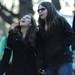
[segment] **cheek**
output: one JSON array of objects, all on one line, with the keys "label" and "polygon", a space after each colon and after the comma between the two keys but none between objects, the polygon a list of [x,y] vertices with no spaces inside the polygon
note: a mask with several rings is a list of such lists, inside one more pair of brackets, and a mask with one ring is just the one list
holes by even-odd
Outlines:
[{"label": "cheek", "polygon": [[26,23],[28,25],[32,24],[31,23],[31,20],[27,20]]},{"label": "cheek", "polygon": [[20,22],[20,26],[24,26],[25,24],[26,23]]},{"label": "cheek", "polygon": [[31,23],[31,20],[30,19],[26,19],[27,24],[28,23]]},{"label": "cheek", "polygon": [[45,18],[46,17],[47,17],[48,12],[46,10],[44,13]]}]

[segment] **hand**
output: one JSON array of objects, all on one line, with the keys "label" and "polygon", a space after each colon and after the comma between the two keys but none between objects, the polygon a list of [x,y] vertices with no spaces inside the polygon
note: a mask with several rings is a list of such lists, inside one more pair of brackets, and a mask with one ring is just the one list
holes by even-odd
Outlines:
[{"label": "hand", "polygon": [[72,53],[72,57],[75,58],[75,50],[73,50]]},{"label": "hand", "polygon": [[72,54],[75,54],[75,50],[71,51],[74,53]]},{"label": "hand", "polygon": [[19,26],[19,22],[16,22],[12,23],[9,29],[9,30],[13,30],[15,27]]},{"label": "hand", "polygon": [[39,72],[41,75],[46,75],[46,73],[47,73],[45,69],[41,69],[40,67]]}]

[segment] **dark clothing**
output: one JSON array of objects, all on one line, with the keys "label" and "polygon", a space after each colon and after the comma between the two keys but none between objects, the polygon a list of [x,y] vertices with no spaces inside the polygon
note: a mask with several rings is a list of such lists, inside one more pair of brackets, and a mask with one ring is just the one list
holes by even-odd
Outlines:
[{"label": "dark clothing", "polygon": [[[3,74],[5,71],[7,73],[9,68],[10,64],[9,65],[9,61],[11,54],[11,50],[9,48],[5,48],[3,57],[1,62],[0,63],[0,75],[4,75]],[[9,74],[5,74],[7,75]]]},{"label": "dark clothing", "polygon": [[[37,34],[37,48],[39,51],[40,60],[43,60],[41,62],[43,63],[44,67],[49,66],[51,66],[55,68],[58,67],[65,62],[72,61],[72,57],[69,55],[67,50],[65,49],[68,48],[71,43],[74,50],[75,48],[75,35],[72,30],[70,26],[65,20],[66,19],[61,18],[63,17],[59,18],[61,17],[56,17],[54,21],[55,21],[55,25],[53,24],[51,25],[53,26],[51,26],[49,31],[45,31],[44,29],[40,29],[39,27],[39,32]],[[56,20],[57,18],[58,20],[59,21]]]},{"label": "dark clothing", "polygon": [[7,41],[7,45],[10,49],[11,47],[11,52],[13,49],[13,58],[12,63],[10,67],[11,70],[10,71],[9,69],[10,73],[9,75],[36,75],[36,57],[35,53],[36,55],[35,51],[35,47],[33,46],[32,45],[30,42],[28,37],[26,36],[23,40],[22,35],[22,33],[21,32],[17,32],[12,30],[10,31],[9,32],[9,33]]}]

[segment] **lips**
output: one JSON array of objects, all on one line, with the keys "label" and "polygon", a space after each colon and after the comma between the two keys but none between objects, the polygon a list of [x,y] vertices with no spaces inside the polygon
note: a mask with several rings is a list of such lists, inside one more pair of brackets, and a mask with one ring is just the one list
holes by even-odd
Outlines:
[{"label": "lips", "polygon": [[40,14],[40,17],[44,15],[42,14]]}]

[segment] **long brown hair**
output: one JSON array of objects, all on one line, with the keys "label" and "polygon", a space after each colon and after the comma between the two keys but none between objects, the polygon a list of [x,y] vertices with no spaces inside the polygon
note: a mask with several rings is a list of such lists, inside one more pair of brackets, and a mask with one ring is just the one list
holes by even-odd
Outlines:
[{"label": "long brown hair", "polygon": [[[52,3],[48,2],[42,2],[40,5],[44,6],[47,10],[48,12],[48,14],[46,19],[48,27],[49,30],[52,25],[53,28],[53,25],[57,25],[55,23],[57,22],[55,21],[59,19],[55,19],[59,16],[58,14],[55,7]],[[45,24],[45,21],[44,20],[40,18],[40,15],[38,20],[39,24],[39,29],[43,29]]]},{"label": "long brown hair", "polygon": [[37,27],[35,19],[34,19],[32,14],[30,13],[26,14],[31,16],[31,24],[30,28],[29,28],[26,36],[27,40],[32,44],[30,45],[35,45],[34,42],[35,44],[35,40],[37,29]]}]

